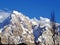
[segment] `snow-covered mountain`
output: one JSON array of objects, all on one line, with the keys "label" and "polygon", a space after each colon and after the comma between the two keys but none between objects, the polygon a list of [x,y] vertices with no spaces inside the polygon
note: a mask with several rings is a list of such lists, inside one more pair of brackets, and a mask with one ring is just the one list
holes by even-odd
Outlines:
[{"label": "snow-covered mountain", "polygon": [[[3,21],[4,22],[0,24],[0,31],[1,37],[0,35],[2,44],[16,44],[25,43],[29,45],[35,45],[34,41],[35,42],[38,43],[39,41],[39,44],[44,45],[44,44],[49,45],[53,45],[54,44],[53,37],[52,38],[53,34],[52,24],[50,23],[53,23],[49,20],[51,19],[40,17],[40,20],[39,20],[35,18],[31,19],[28,17],[19,12],[14,10],[10,15],[11,16],[9,16]],[[56,44],[59,44],[60,45],[60,37],[59,39],[60,35],[60,24],[56,23],[55,24],[57,28],[56,27],[56,32],[59,34],[55,36],[57,37],[55,38],[56,40]]]}]

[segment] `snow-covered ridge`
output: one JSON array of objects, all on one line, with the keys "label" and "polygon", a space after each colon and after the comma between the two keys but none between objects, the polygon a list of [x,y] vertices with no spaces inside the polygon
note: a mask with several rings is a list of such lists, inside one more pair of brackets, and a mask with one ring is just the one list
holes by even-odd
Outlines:
[{"label": "snow-covered ridge", "polygon": [[[52,39],[52,36],[53,35],[51,31],[52,30],[51,22],[49,18],[40,17],[40,20],[37,19],[35,17],[31,19],[28,16],[25,16],[24,14],[20,13],[20,12],[13,10],[12,14],[11,14],[9,19],[7,18],[9,23],[10,22],[10,23],[6,24],[6,25],[4,25],[4,27],[1,29],[1,31],[0,31],[2,35],[1,35],[1,41],[3,44],[8,44],[9,43],[9,44],[13,44],[14,43],[14,44],[19,44],[19,43],[27,43],[28,44],[28,43],[34,43],[36,40],[37,42],[40,41],[41,43],[44,43],[44,41],[47,41],[45,43],[49,43],[50,45],[54,44],[52,42],[53,42],[53,40],[51,40]],[[58,28],[60,26],[60,24],[57,23],[55,23]],[[50,43],[52,43],[52,44],[50,44]],[[59,28],[58,29],[59,30]],[[5,39],[3,40],[3,39]],[[49,39],[47,40],[47,39]],[[45,40],[43,41],[43,40]],[[51,42],[49,43],[49,42]],[[5,24],[5,23],[4,24]],[[47,45],[48,45],[48,44]]]}]

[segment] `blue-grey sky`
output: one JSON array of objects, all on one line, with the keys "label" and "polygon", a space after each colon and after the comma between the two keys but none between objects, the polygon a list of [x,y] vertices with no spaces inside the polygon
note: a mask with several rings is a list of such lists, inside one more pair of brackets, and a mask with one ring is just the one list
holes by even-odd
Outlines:
[{"label": "blue-grey sky", "polygon": [[35,17],[39,19],[40,16],[47,17],[49,18],[51,14],[52,11],[56,12],[55,13],[56,18],[56,22],[59,22],[60,24],[60,0],[0,0],[0,9],[3,10],[9,10],[7,11],[15,10],[19,11],[28,16],[31,18]]}]

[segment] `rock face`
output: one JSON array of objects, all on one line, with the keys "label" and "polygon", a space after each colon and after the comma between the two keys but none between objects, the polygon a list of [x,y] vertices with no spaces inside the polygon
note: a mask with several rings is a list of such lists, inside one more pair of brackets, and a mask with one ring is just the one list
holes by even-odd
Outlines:
[{"label": "rock face", "polygon": [[[46,19],[44,20],[44,23],[41,23],[43,27],[45,26],[46,28],[45,28],[47,30],[43,31],[42,35],[38,38],[38,40],[40,42],[40,45],[60,45],[60,38],[59,38],[60,36],[58,34],[59,31],[58,31],[57,24],[55,24],[56,25],[56,30],[55,31],[56,31],[55,36],[53,41],[53,34],[54,33],[52,28],[51,23],[50,21],[46,21]],[[55,40],[55,43],[54,43],[54,40]],[[43,22],[43,19],[42,22]],[[45,23],[45,24],[44,23]],[[59,26],[59,25],[58,26]],[[60,29],[59,29],[60,30]]]},{"label": "rock face", "polygon": [[[25,16],[17,11],[13,11],[13,12],[10,16],[11,19],[9,19],[10,24],[9,22],[9,24],[4,26],[5,27],[0,30],[2,30],[0,34],[1,42],[3,44],[17,44],[24,43],[28,45],[36,45],[35,43],[36,41],[37,45],[53,45],[54,45],[53,36],[53,29],[52,28],[50,19],[46,18],[40,17],[40,20],[35,19],[37,18],[31,19],[29,17]],[[56,27],[59,27],[57,28],[56,29],[56,32],[58,32],[58,34],[55,34],[54,41],[55,39],[55,45],[60,45],[60,31],[59,33],[60,28],[59,26],[60,26],[59,24],[56,24]],[[35,39],[36,39],[36,40],[35,41]],[[38,43],[38,42],[39,42],[40,43]]]},{"label": "rock face", "polygon": [[15,10],[12,15],[11,13],[11,18],[10,22],[12,22],[10,24],[5,26],[2,33],[1,38],[2,45],[3,44],[13,44],[26,43],[34,43],[34,39],[32,27],[31,21],[30,23],[29,20],[24,16],[22,16],[24,15],[17,12]]}]

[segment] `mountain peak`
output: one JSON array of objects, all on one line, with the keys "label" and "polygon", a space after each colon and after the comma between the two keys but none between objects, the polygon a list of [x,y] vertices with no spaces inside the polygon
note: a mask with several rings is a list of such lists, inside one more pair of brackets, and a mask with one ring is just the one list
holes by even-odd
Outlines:
[{"label": "mountain peak", "polygon": [[17,11],[13,10],[13,14],[20,15],[21,15],[23,14]]},{"label": "mountain peak", "polygon": [[[40,17],[40,20],[37,19],[35,17],[31,19],[28,16],[22,14],[21,12],[15,11],[14,9],[13,12],[10,14],[10,16],[9,16],[3,21],[2,25],[0,25],[5,27],[2,27],[2,29],[0,29],[0,31],[2,35],[1,35],[1,41],[3,44],[20,44],[20,43],[25,43],[29,45],[31,43],[32,44],[33,43],[34,44],[34,42],[38,42],[38,41],[44,44],[44,41],[46,41],[47,44],[49,42],[50,45],[52,44],[53,40],[52,36],[53,36],[53,33],[52,33],[53,29],[52,28],[51,22],[49,18]],[[57,27],[57,28],[60,27],[58,23],[55,23]],[[58,31],[58,29],[56,29]],[[3,39],[5,39],[3,40]],[[52,31],[51,31],[52,30]],[[60,34],[60,33],[59,34]],[[28,43],[29,43],[29,44]],[[51,44],[50,43],[51,43]],[[47,45],[48,45],[48,44]]]}]

